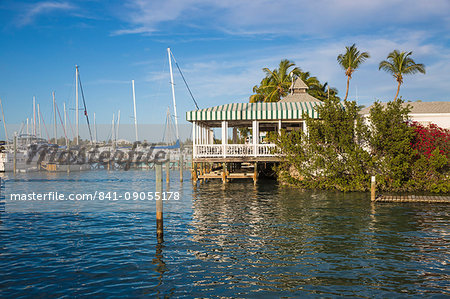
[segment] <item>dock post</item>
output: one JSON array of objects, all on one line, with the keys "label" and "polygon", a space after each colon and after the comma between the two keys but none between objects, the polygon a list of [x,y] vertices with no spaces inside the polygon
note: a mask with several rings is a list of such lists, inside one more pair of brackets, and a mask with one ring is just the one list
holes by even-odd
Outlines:
[{"label": "dock post", "polygon": [[17,154],[17,134],[16,131],[14,135],[13,146],[14,151],[13,156],[13,173],[16,174]]},{"label": "dock post", "polygon": [[227,179],[227,170],[226,163],[222,163],[223,170],[222,173],[222,178],[223,184],[225,184]]},{"label": "dock post", "polygon": [[170,157],[166,162],[166,183],[169,184],[170,180]]},{"label": "dock post", "polygon": [[193,180],[195,184],[197,183],[198,179],[198,175],[197,170],[198,164],[197,162],[193,162],[193,168],[194,166],[193,173]]},{"label": "dock post", "polygon": [[179,162],[180,178],[180,182],[183,182],[183,170],[184,168],[183,165],[184,167],[183,163],[184,163],[183,159],[183,155],[181,154],[180,153]]},{"label": "dock post", "polygon": [[[204,173],[205,175],[204,170],[204,164],[202,161],[200,164],[200,168],[199,172],[202,177],[203,177]],[[200,179],[200,183],[202,183],[206,180],[203,178],[202,178]]]},{"label": "dock post", "polygon": [[375,176],[372,176],[371,179],[371,201],[375,201],[376,199],[376,181]]},{"label": "dock post", "polygon": [[162,164],[158,162],[155,166],[155,188],[156,186],[155,194],[155,198],[157,193],[161,199],[157,200],[156,201],[156,214],[157,234],[157,239],[158,243],[164,242],[163,241],[163,203],[162,199],[163,195],[162,190]]},{"label": "dock post", "polygon": [[258,165],[256,161],[254,164],[254,175],[253,179],[254,181],[254,185],[256,185],[258,177]]}]

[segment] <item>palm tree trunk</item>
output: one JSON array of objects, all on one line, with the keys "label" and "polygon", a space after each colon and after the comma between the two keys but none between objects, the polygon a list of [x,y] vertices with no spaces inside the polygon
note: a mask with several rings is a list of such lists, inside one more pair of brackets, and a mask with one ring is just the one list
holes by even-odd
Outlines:
[{"label": "palm tree trunk", "polygon": [[394,101],[397,99],[399,92],[401,84],[399,81],[397,91],[395,96]]},{"label": "palm tree trunk", "polygon": [[345,98],[344,100],[347,100],[349,88],[349,84],[350,76],[347,76],[347,86]]}]

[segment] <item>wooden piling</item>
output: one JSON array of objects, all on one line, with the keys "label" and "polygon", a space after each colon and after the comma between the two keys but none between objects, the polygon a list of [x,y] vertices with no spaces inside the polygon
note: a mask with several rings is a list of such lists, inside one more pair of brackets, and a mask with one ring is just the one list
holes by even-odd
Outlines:
[{"label": "wooden piling", "polygon": [[166,162],[166,183],[169,184],[170,182],[170,160],[169,158]]},{"label": "wooden piling", "polygon": [[180,152],[179,162],[180,178],[180,182],[183,182],[183,173],[184,167],[183,162],[184,164],[183,157],[183,156]]},{"label": "wooden piling", "polygon": [[375,176],[372,176],[371,179],[371,201],[375,201],[376,199],[376,180]]},{"label": "wooden piling", "polygon": [[158,243],[164,242],[163,241],[163,203],[162,199],[163,195],[162,190],[162,164],[158,163],[155,166],[155,198],[159,195],[160,200],[156,200],[156,217],[157,235],[157,239]]},{"label": "wooden piling", "polygon": [[227,170],[226,163],[222,163],[223,170],[222,173],[222,180],[223,184],[225,184],[227,179]]},{"label": "wooden piling", "polygon": [[197,183],[198,178],[197,167],[197,163],[195,162],[193,162],[193,166],[192,179],[194,183]]},{"label": "wooden piling", "polygon": [[253,179],[254,181],[254,185],[256,185],[258,177],[258,164],[256,161],[254,164],[254,175]]}]

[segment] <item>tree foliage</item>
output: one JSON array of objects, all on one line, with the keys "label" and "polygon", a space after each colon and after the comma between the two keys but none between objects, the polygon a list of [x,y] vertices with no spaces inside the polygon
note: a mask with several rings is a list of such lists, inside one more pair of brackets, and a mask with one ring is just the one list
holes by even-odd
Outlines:
[{"label": "tree foliage", "polygon": [[[324,104],[317,109],[321,119],[313,119],[305,115],[308,133],[298,132],[283,133],[276,141],[278,145],[282,150],[284,162],[280,170],[281,178],[305,188],[335,189],[346,191],[366,190],[369,186],[370,169],[371,161],[369,153],[364,150],[364,142],[367,132],[367,128],[358,112],[357,103],[344,100],[342,106],[339,99],[333,96],[329,99],[324,98]],[[291,175],[294,170],[295,176]]]},{"label": "tree foliage", "polygon": [[346,94],[344,100],[347,100],[348,96],[349,87],[349,83],[352,76],[356,69],[369,58],[370,58],[370,54],[367,52],[361,52],[357,49],[356,44],[350,46],[346,46],[346,52],[337,56],[337,60],[340,66],[345,70],[345,74],[347,77],[347,83]]},{"label": "tree foliage", "polygon": [[253,87],[253,93],[249,99],[250,103],[263,102],[277,102],[287,95],[290,87],[297,78],[300,78],[309,88],[307,92],[312,96],[322,100],[328,97],[328,92],[332,97],[336,97],[338,92],[336,88],[329,87],[327,82],[323,84],[319,81],[317,77],[311,75],[310,72],[304,71],[297,67],[296,67],[294,63],[286,59],[285,59],[280,62],[279,67],[273,70],[266,68],[263,69],[265,76],[261,81],[260,84]]},{"label": "tree foliage", "polygon": [[396,100],[398,96],[401,84],[403,83],[403,76],[409,74],[414,74],[419,72],[425,74],[425,66],[422,64],[417,64],[410,56],[412,55],[412,51],[408,52],[401,52],[398,50],[394,50],[387,56],[387,60],[381,61],[379,65],[379,70],[383,70],[393,75],[396,80],[398,84],[397,91],[394,100]]},{"label": "tree foliage", "polygon": [[321,119],[312,119],[305,115],[308,132],[285,132],[275,140],[283,155],[283,161],[278,172],[282,181],[305,188],[334,189],[345,191],[368,191],[371,175],[377,175],[377,189],[384,191],[413,191],[450,192],[450,161],[448,157],[449,132],[433,125],[427,128],[410,122],[408,118],[409,109],[400,98],[385,105],[377,102],[371,108],[368,122],[363,119],[355,102],[343,100],[341,104],[338,98],[329,97],[318,110]]},{"label": "tree foliage", "polygon": [[413,137],[413,130],[408,124],[408,119],[409,107],[404,107],[401,98],[388,103],[384,108],[379,102],[375,102],[371,109],[369,118],[371,126],[370,146],[372,154],[376,161],[375,173],[379,174],[379,178],[377,182],[381,189],[386,189],[401,190],[411,176],[413,164],[413,158],[415,154],[411,144]]},{"label": "tree foliage", "polygon": [[413,179],[411,183],[412,188],[419,190],[426,190],[434,192],[450,192],[450,130],[441,128],[434,124],[424,126],[414,121],[411,125],[414,131],[414,136],[412,146],[417,152],[416,158],[412,175]]},{"label": "tree foliage", "polygon": [[259,86],[254,86],[253,91],[255,94],[250,97],[250,102],[277,102],[283,97],[287,95],[289,88],[294,80],[300,75],[301,71],[294,63],[286,59],[280,61],[280,63],[278,68],[271,70],[268,68],[263,68],[263,70],[266,75],[262,80]]}]

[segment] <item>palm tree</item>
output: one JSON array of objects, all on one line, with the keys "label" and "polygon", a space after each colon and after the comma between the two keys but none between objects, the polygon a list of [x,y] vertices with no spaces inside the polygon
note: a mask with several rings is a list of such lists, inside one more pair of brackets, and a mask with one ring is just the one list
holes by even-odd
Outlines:
[{"label": "palm tree", "polygon": [[269,78],[265,77],[266,78],[263,78],[259,86],[257,85],[254,86],[253,89],[254,94],[250,96],[249,101],[251,102],[249,103],[264,102],[268,95],[267,90],[264,89],[266,88],[261,88],[268,85],[269,83]]},{"label": "palm tree", "polygon": [[349,82],[351,78],[353,73],[366,59],[370,58],[369,52],[360,52],[357,48],[355,44],[349,47],[347,45],[345,54],[341,54],[337,56],[337,60],[340,66],[345,69],[345,74],[347,77],[347,86],[345,98],[344,100],[346,100],[348,96],[349,86]]},{"label": "palm tree", "polygon": [[320,83],[317,77],[313,76],[310,75],[310,72],[301,72],[299,76],[298,76],[308,87],[310,89],[317,87],[321,84]]},{"label": "palm tree", "polygon": [[338,95],[338,91],[336,88],[328,86],[328,81],[323,84],[320,83],[316,85],[311,87],[308,91],[309,94],[314,97],[318,99],[323,101],[329,97],[331,98],[335,97],[338,98],[337,93]]},{"label": "palm tree", "polygon": [[412,51],[408,52],[400,52],[397,50],[392,51],[394,52],[389,53],[386,60],[381,61],[379,65],[379,70],[383,69],[387,72],[392,74],[398,83],[398,88],[394,100],[396,100],[398,96],[401,84],[403,83],[403,76],[409,74],[414,74],[418,72],[425,74],[425,66],[422,64],[416,64],[414,60],[408,56],[412,55]]},{"label": "palm tree", "polygon": [[286,59],[285,59],[280,62],[278,69],[271,70],[267,68],[263,68],[263,70],[266,74],[266,78],[262,82],[258,89],[265,97],[264,102],[278,102],[283,97],[287,95],[289,88],[294,80],[301,74],[300,68],[294,66],[296,64]]}]

